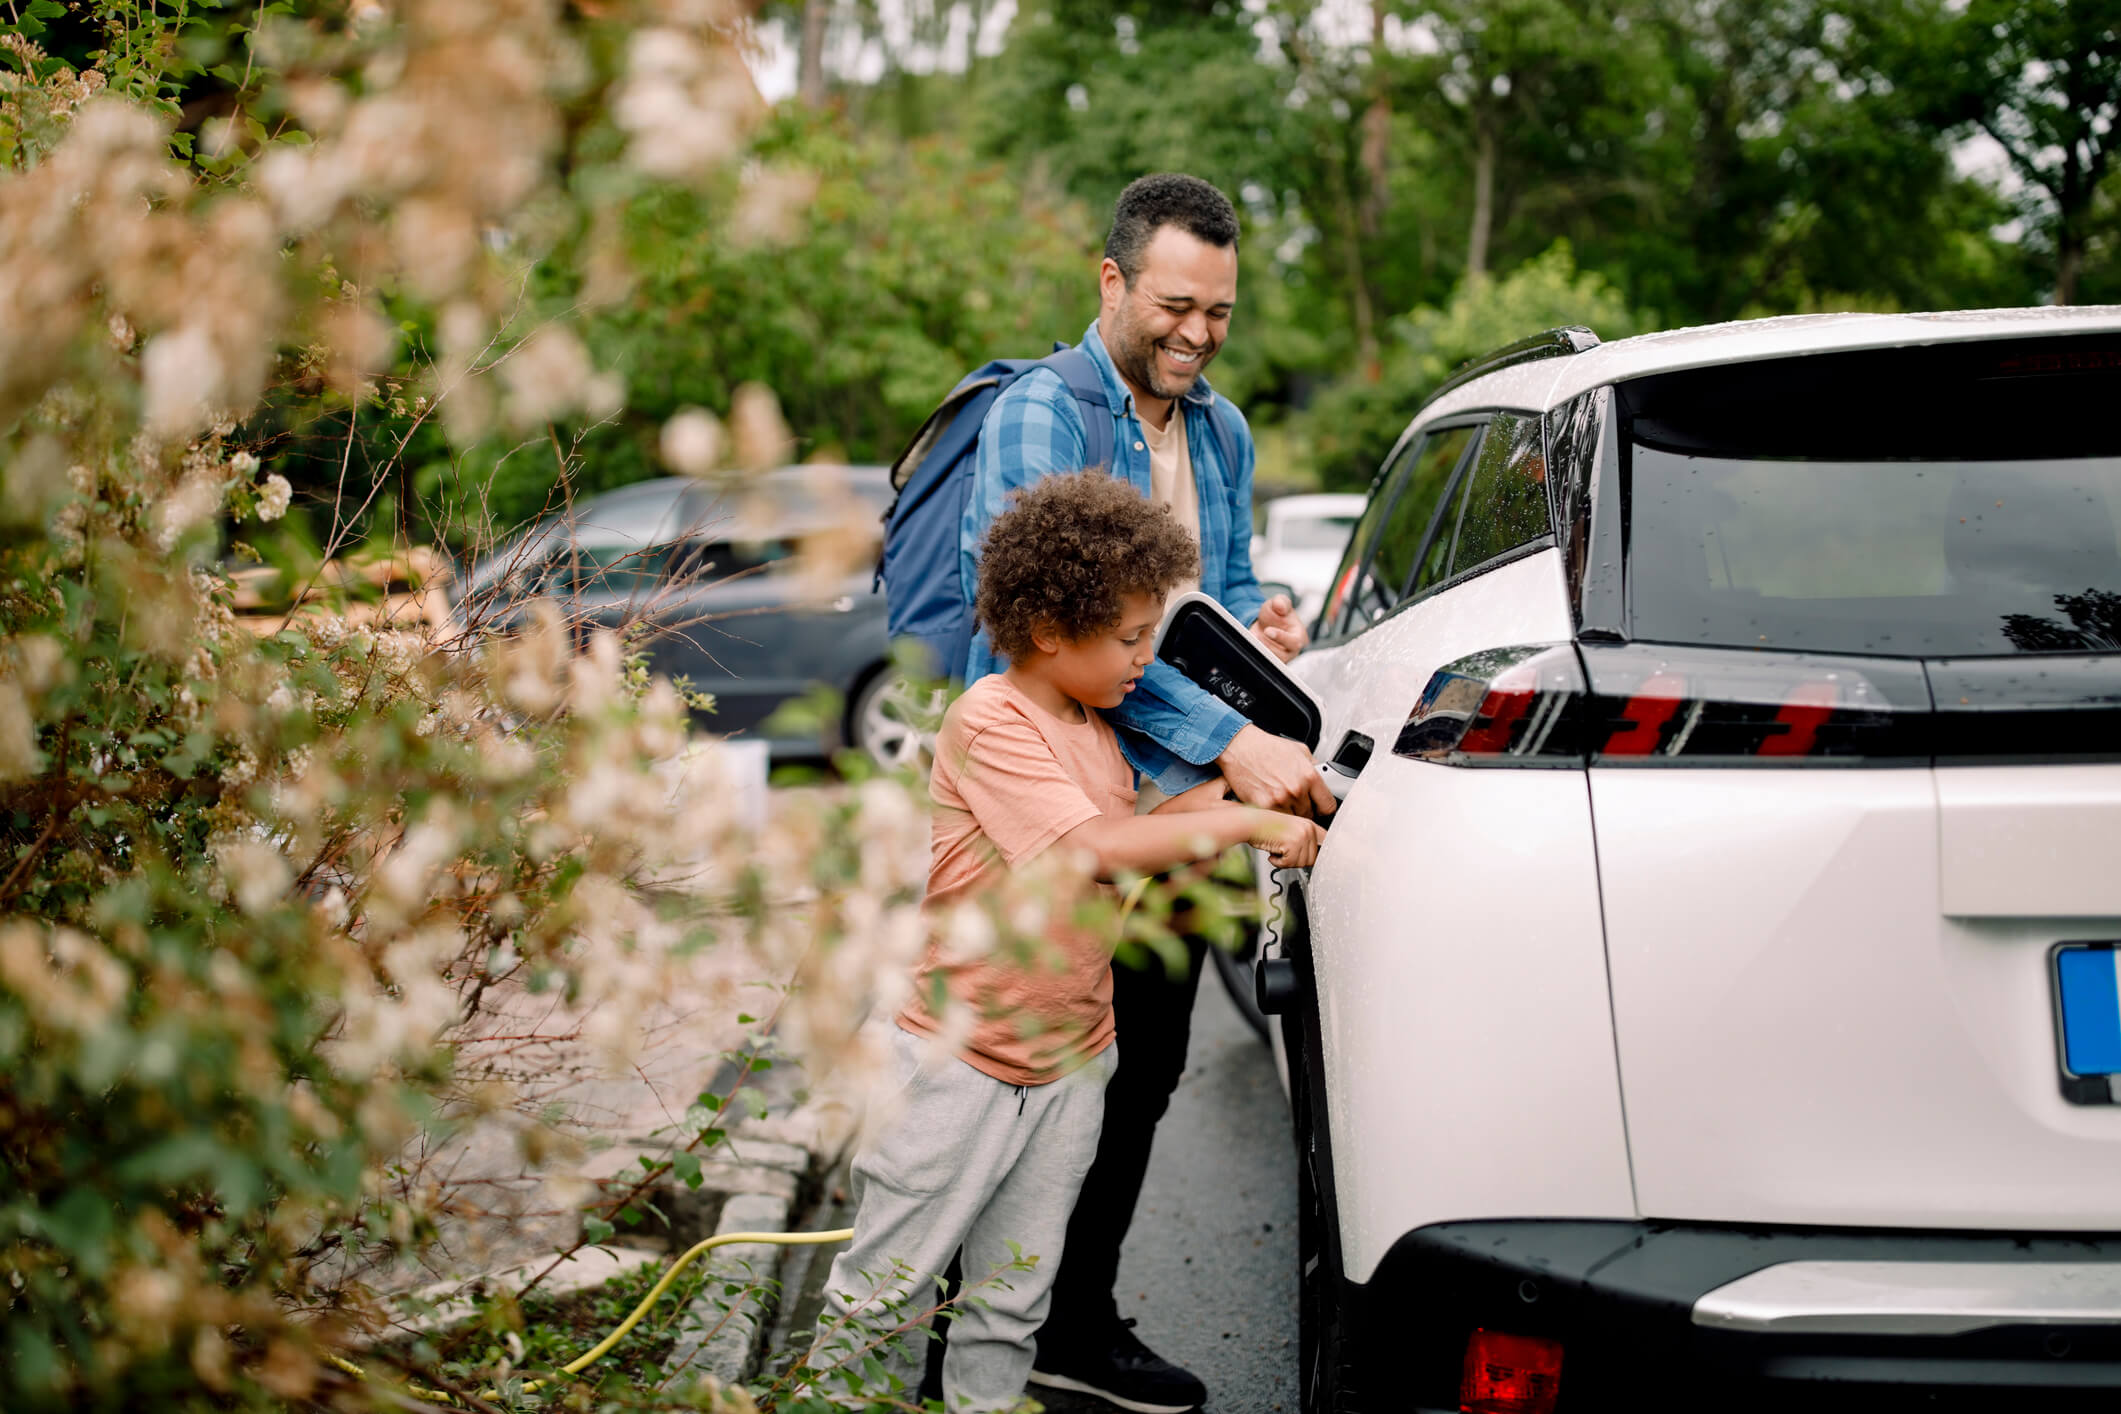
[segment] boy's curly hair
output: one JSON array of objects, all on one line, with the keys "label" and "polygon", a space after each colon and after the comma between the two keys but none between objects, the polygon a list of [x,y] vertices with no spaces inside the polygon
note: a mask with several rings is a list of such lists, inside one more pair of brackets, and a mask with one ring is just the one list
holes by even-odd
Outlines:
[{"label": "boy's curly hair", "polygon": [[1044,623],[1070,642],[1086,638],[1119,624],[1125,594],[1160,595],[1199,572],[1199,549],[1166,507],[1151,504],[1128,483],[1097,470],[1051,476],[1012,495],[1010,506],[991,524],[982,542],[975,613],[997,655],[1013,662],[1031,653],[1033,626]]}]

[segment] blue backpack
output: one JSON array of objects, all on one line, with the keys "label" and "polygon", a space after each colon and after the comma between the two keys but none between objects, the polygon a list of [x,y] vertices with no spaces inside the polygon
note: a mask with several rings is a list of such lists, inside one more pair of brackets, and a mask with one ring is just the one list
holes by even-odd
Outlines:
[{"label": "blue backpack", "polygon": [[[973,636],[970,587],[964,583],[959,552],[961,526],[972,489],[978,442],[988,410],[1004,390],[1033,368],[1046,367],[1059,374],[1078,403],[1086,435],[1089,466],[1111,467],[1117,414],[1108,401],[1102,379],[1088,355],[1079,348],[1056,343],[1055,352],[1043,359],[1004,359],[989,362],[965,377],[926,421],[892,466],[891,477],[896,496],[884,517],[884,546],[874,585],[886,590],[888,634],[893,643],[908,639],[922,645],[937,676],[956,678],[964,672]],[[1223,417],[1211,418],[1226,468],[1236,467],[1235,450]]]}]

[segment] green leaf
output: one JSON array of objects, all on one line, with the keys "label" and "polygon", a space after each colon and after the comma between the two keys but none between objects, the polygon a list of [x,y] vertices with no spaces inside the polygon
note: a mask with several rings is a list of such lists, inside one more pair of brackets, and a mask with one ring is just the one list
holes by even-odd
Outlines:
[{"label": "green leaf", "polygon": [[209,1171],[218,1156],[218,1146],[206,1135],[198,1133],[183,1133],[170,1136],[117,1165],[116,1174],[123,1183],[146,1182],[172,1185]]},{"label": "green leaf", "polygon": [[584,1217],[583,1228],[585,1238],[591,1245],[601,1245],[609,1241],[615,1230],[612,1223],[596,1215],[589,1215]]},{"label": "green leaf", "polygon": [[92,1187],[77,1187],[42,1214],[42,1225],[47,1236],[65,1250],[89,1277],[100,1277],[108,1270],[110,1256],[109,1247],[113,1224],[110,1202],[107,1196]]},{"label": "green leaf", "polygon": [[697,1154],[688,1150],[675,1153],[671,1160],[673,1173],[692,1190],[697,1190],[703,1182],[700,1159]]},{"label": "green leaf", "polygon": [[48,1391],[56,1388],[62,1369],[61,1361],[49,1338],[26,1320],[17,1320],[8,1323],[13,1327],[10,1336],[12,1374],[17,1387],[33,1391]]}]

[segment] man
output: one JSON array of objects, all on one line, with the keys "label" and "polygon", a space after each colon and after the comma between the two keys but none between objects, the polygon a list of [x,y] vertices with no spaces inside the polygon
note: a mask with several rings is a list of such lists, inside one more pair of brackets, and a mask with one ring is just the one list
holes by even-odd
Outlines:
[{"label": "man", "polygon": [[[1102,377],[1114,419],[1112,471],[1171,512],[1201,547],[1200,588],[1225,606],[1286,662],[1307,646],[1307,635],[1286,596],[1264,599],[1250,563],[1254,446],[1242,416],[1201,377],[1223,345],[1236,298],[1239,222],[1228,198],[1207,182],[1181,174],[1155,174],[1131,183],[1118,200],[1099,273],[1100,312],[1080,342]],[[1098,1152],[1069,1221],[1051,1313],[1040,1334],[1033,1383],[1094,1393],[1142,1414],[1180,1414],[1206,1401],[1201,1380],[1149,1351],[1119,1316],[1113,1292],[1122,1245],[1145,1175],[1155,1128],[1182,1073],[1204,944],[1193,938],[1186,975],[1115,967],[1115,1013],[1126,1057],[1108,1090]],[[1310,814],[1330,813],[1334,805],[1304,745],[1267,734],[1166,664],[1154,663],[1123,705],[1107,713],[1127,758],[1143,775],[1142,808],[1222,774],[1239,800],[1259,807]],[[1076,472],[1089,462],[1082,407],[1057,373],[1040,368],[1019,378],[995,402],[984,422],[960,547],[971,585],[981,536],[1014,491],[1050,474]],[[982,636],[972,643],[967,684],[1002,668]]]}]

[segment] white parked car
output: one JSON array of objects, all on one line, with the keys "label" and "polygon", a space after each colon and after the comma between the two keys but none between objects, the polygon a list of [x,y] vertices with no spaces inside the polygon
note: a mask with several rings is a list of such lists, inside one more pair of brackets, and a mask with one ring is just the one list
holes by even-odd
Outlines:
[{"label": "white parked car", "polygon": [[1262,531],[1253,538],[1251,550],[1255,574],[1262,584],[1287,586],[1299,616],[1307,621],[1317,614],[1366,498],[1355,493],[1287,495],[1264,503]]},{"label": "white parked car", "polygon": [[1421,407],[1378,476],[1298,671],[1326,707],[1320,760],[1337,762],[1345,799],[1314,870],[1284,878],[1289,906],[1257,979],[1286,1063],[1301,1161],[1303,1406],[1307,1411],[1862,1408],[1973,1390],[1983,1408],[2022,1409],[2121,1383],[2121,677],[2121,308],[1782,318],[1600,343],[1586,330],[1556,331],[1477,363]]}]

